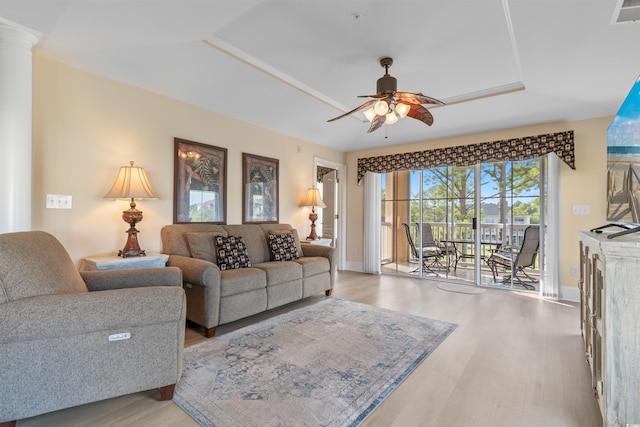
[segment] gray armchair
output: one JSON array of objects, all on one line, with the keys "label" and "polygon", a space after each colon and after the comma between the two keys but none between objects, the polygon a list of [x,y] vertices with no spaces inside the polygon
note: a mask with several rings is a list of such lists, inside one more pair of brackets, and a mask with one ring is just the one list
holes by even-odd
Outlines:
[{"label": "gray armchair", "polygon": [[160,387],[160,400],[169,400],[182,371],[185,325],[186,302],[180,269],[171,267],[145,268],[124,270],[79,272],[61,243],[51,235],[40,231],[0,234],[0,425],[12,425],[16,420],[91,402]]}]

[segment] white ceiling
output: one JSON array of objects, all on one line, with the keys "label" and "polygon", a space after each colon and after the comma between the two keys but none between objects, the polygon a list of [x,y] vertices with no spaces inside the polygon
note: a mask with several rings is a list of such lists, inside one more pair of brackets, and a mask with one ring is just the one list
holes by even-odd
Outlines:
[{"label": "white ceiling", "polygon": [[[617,0],[357,0],[0,0],[0,17],[43,33],[36,49],[61,62],[270,129],[343,151],[420,141],[514,127],[614,115],[640,73],[640,27],[636,24],[611,24]],[[376,93],[376,80],[385,73],[378,60],[385,55],[395,59],[389,73],[398,79],[398,90],[421,93],[445,101],[448,105],[430,110],[435,118],[432,128],[410,117],[367,135],[368,123],[363,123],[360,112],[332,123],[326,121],[365,102],[356,96]],[[525,90],[470,101],[454,103],[494,88],[512,87],[521,84]]]}]

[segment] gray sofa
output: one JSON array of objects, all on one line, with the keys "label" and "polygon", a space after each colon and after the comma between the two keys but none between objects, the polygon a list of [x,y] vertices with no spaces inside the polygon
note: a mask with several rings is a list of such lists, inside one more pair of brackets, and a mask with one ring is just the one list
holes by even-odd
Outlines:
[{"label": "gray sofa", "polygon": [[[334,248],[320,245],[300,244],[297,231],[287,224],[267,224],[219,225],[203,223],[166,225],[161,231],[163,253],[170,255],[167,264],[181,268],[187,297],[187,319],[204,327],[206,337],[214,336],[216,327],[322,292],[329,296],[333,288],[336,270],[337,254]],[[251,267],[221,270],[218,265],[217,250],[214,239],[218,236],[224,237],[233,236],[244,238]],[[298,260],[272,261],[274,255],[270,246],[269,235],[282,235],[288,232],[294,236]]]},{"label": "gray sofa", "polygon": [[150,389],[160,388],[160,400],[171,400],[174,387],[182,374],[186,303],[180,269],[162,267],[107,271],[91,271],[79,273],[65,249],[57,239],[45,232],[31,231],[0,234],[0,425],[15,425],[15,420],[86,403]]}]

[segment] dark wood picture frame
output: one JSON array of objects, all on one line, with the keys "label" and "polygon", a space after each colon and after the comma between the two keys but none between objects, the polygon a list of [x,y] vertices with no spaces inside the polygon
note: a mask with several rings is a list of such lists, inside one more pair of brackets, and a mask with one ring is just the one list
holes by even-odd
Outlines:
[{"label": "dark wood picture frame", "polygon": [[173,219],[174,223],[203,223],[226,224],[227,214],[227,149],[178,138],[174,138],[174,212]]},{"label": "dark wood picture frame", "polygon": [[279,175],[279,160],[245,153],[243,153],[243,223],[278,223],[279,219],[279,189],[278,185]]}]

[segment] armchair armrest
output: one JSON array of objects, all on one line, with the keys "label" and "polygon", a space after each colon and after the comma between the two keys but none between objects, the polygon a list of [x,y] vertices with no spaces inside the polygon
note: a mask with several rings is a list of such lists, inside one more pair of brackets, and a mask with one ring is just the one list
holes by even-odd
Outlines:
[{"label": "armchair armrest", "polygon": [[517,248],[511,248],[513,247],[507,245],[503,246],[499,245],[494,248],[490,248],[490,254],[499,253],[506,253],[517,252]]},{"label": "armchair armrest", "polygon": [[332,260],[336,252],[336,249],[330,246],[318,245],[301,243],[302,251],[302,256],[308,257],[309,256],[318,256],[325,257]]},{"label": "armchair armrest", "polygon": [[149,267],[145,268],[114,270],[82,271],[80,273],[87,286],[90,291],[100,291],[112,289],[133,288],[155,286],[182,286],[182,273],[180,269],[169,267]]},{"label": "armchair armrest", "polygon": [[338,253],[336,248],[328,246],[321,245],[305,244],[301,244],[303,257],[324,257],[328,259],[330,267],[331,287],[333,288],[335,282],[335,278],[337,270],[338,260]]},{"label": "armchair armrest", "polygon": [[187,282],[207,287],[220,285],[220,271],[217,265],[209,261],[178,255],[170,255],[166,265],[173,267],[178,267],[182,272],[182,277],[185,282]]},{"label": "armchair armrest", "polygon": [[166,265],[181,268],[183,276],[184,287],[189,303],[187,306],[187,318],[203,326],[207,337],[212,337],[219,322],[221,290],[221,279],[220,270],[217,265],[209,261],[178,255],[170,255]]},{"label": "armchair armrest", "polygon": [[167,286],[120,289],[85,293],[48,295],[21,299],[0,305],[0,343],[48,339],[104,331],[106,339],[109,334],[141,326],[179,321],[185,317],[185,295],[182,287]]}]

